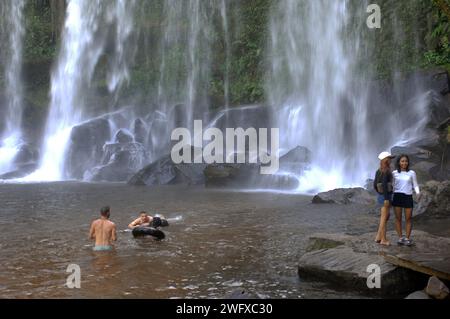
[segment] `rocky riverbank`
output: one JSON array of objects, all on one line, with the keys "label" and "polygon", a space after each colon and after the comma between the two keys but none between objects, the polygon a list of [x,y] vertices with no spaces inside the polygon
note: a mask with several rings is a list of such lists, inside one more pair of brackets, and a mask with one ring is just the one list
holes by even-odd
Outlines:
[{"label": "rocky riverbank", "polygon": [[[371,295],[403,297],[415,290],[419,290],[407,298],[435,298],[440,299],[447,298],[448,284],[450,280],[450,233],[445,230],[450,224],[450,181],[430,181],[422,185],[422,197],[415,210],[413,219],[414,225],[413,237],[415,245],[411,247],[400,246],[396,245],[397,234],[393,230],[388,232],[388,237],[395,244],[389,247],[382,246],[374,242],[375,232],[351,235],[347,233],[329,234],[318,234],[310,236],[307,251],[299,261],[299,277],[306,280],[312,279],[323,281],[342,288],[354,290]],[[378,209],[373,202],[373,193],[368,190],[358,188],[354,189],[340,189],[318,194],[312,200],[313,204],[365,205],[361,214],[373,217],[370,222],[377,226]],[[371,272],[367,270],[370,265],[378,265],[380,270],[381,289],[369,289],[367,285],[367,279]],[[388,224],[389,229],[393,229],[393,217]],[[437,278],[442,279],[444,283],[437,282]],[[422,291],[425,286],[429,287]]]},{"label": "rocky riverbank", "polygon": [[[366,294],[387,297],[391,296],[399,297],[426,286],[427,281],[430,275],[438,276],[445,280],[450,280],[450,267],[444,264],[450,265],[450,238],[438,237],[422,231],[416,230],[414,234],[415,245],[411,247],[393,245],[388,247],[382,246],[374,242],[375,233],[369,233],[357,236],[342,234],[316,234],[309,237],[309,246],[306,253],[299,260],[298,272],[301,280],[319,280],[344,289],[354,290]],[[371,277],[374,273],[376,266],[379,271],[380,277],[380,287],[370,288]],[[422,259],[415,259],[414,256],[423,256],[424,252],[428,257],[428,263]],[[400,257],[409,261],[411,265],[402,264],[397,261]],[[389,232],[388,237],[396,238],[395,232]]]}]

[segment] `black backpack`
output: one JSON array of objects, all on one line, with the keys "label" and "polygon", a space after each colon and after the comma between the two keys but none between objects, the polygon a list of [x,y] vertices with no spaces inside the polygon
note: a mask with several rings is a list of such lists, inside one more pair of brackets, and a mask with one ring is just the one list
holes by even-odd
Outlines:
[{"label": "black backpack", "polygon": [[[379,170],[377,170],[376,175],[374,181],[374,189],[377,193],[382,194],[384,194],[383,183],[384,174]],[[390,172],[388,172],[388,181],[387,185],[388,189],[388,193],[389,193],[393,192],[392,179],[392,173]]]}]

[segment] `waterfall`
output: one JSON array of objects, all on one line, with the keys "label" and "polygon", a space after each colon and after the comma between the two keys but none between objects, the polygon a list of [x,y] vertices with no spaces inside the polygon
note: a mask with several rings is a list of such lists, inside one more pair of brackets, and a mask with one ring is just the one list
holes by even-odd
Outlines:
[{"label": "waterfall", "polygon": [[153,154],[169,153],[168,144],[170,133],[175,127],[186,127],[193,131],[193,124],[195,119],[202,119],[209,106],[208,94],[211,66],[211,32],[216,4],[214,0],[188,0],[184,1],[174,0],[164,1],[163,15],[164,19],[161,37],[161,56],[160,77],[158,85],[157,101],[159,108],[155,114],[164,115],[164,129],[156,132],[152,136],[154,148],[149,151]]},{"label": "waterfall", "polygon": [[23,17],[24,0],[5,0],[0,2],[0,37],[2,45],[0,55],[0,63],[4,72],[4,78],[5,104],[4,108],[6,112],[3,115],[3,129],[0,133],[0,174],[12,168],[14,158],[17,153],[22,142],[22,134],[21,130],[23,106],[23,91],[21,75],[22,71],[22,62],[23,38],[25,33]]},{"label": "waterfall", "polygon": [[[39,169],[25,180],[54,181],[66,179],[64,168],[66,151],[68,146],[72,127],[92,117],[89,111],[87,98],[89,94],[96,69],[103,55],[110,54],[106,80],[110,93],[116,93],[129,76],[126,50],[127,40],[133,28],[133,11],[135,2],[127,0],[116,0],[112,1],[100,0],[70,0],[67,6],[66,17],[62,39],[62,44],[56,67],[52,73],[51,84],[51,100],[44,140],[43,155]],[[109,45],[110,32],[113,32],[114,46]]]},{"label": "waterfall", "polygon": [[[427,94],[417,87],[417,95],[408,101],[398,99],[397,102],[410,104],[411,117],[404,119],[394,112],[396,105],[388,105],[374,100],[369,79],[372,75],[370,67],[364,72],[357,68],[358,63],[369,45],[361,40],[362,28],[366,28],[365,22],[367,2],[363,1],[338,0],[334,1],[318,0],[313,1],[297,0],[277,1],[272,11],[270,25],[270,41],[268,53],[269,76],[266,84],[268,100],[272,108],[273,125],[280,128],[280,145],[282,154],[298,145],[310,148],[313,157],[310,170],[300,177],[300,191],[310,192],[328,190],[339,187],[363,185],[377,166],[377,158],[378,153],[400,143],[411,140],[420,135],[426,122],[422,107]],[[377,113],[385,118],[374,127],[371,122],[376,122],[372,115]],[[361,21],[359,25],[353,25],[355,20]]]},{"label": "waterfall", "polygon": [[231,48],[229,26],[228,14],[228,10],[226,0],[221,0],[220,4],[220,8],[222,23],[223,30],[225,41],[225,49],[226,53],[224,77],[224,94],[225,106],[227,109],[230,105],[230,97],[229,78],[230,70]]}]

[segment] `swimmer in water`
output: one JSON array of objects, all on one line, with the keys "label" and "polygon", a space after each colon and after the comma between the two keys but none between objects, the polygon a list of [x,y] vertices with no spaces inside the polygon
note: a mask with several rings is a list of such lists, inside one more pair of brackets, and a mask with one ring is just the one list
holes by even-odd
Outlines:
[{"label": "swimmer in water", "polygon": [[113,249],[112,242],[117,241],[116,230],[116,225],[109,220],[110,216],[110,207],[106,206],[101,209],[101,215],[100,219],[93,221],[90,228],[90,232],[89,237],[91,240],[95,240],[95,245],[93,249],[95,251],[110,251]]},{"label": "swimmer in water", "polygon": [[138,218],[129,224],[128,227],[129,229],[133,229],[140,226],[149,226],[153,221],[153,217],[147,214],[147,212],[143,211],[140,214],[139,218]]}]

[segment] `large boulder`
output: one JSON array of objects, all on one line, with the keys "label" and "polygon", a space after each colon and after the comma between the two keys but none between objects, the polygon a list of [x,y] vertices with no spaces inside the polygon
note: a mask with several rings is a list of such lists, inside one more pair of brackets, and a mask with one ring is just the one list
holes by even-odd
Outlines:
[{"label": "large boulder", "polygon": [[376,201],[374,196],[370,192],[363,188],[351,188],[349,189],[336,189],[331,191],[320,193],[313,197],[312,203],[317,204],[345,204],[343,205],[351,204],[374,205]]},{"label": "large boulder", "polygon": [[280,165],[280,169],[285,171],[294,172],[299,175],[303,173],[306,168],[307,168],[311,162],[311,151],[307,148],[302,146],[298,146],[287,153],[285,155],[281,156],[279,161]]},{"label": "large boulder", "polygon": [[0,180],[6,180],[22,178],[27,176],[34,172],[38,167],[39,156],[39,152],[36,148],[29,144],[21,144],[13,160],[13,164],[9,169],[9,171],[4,172],[0,176]]},{"label": "large boulder", "polygon": [[102,166],[96,167],[90,170],[85,174],[84,178],[91,181],[98,182],[119,182],[128,180],[132,176],[135,171],[128,166],[131,160],[131,156],[129,152],[125,151],[121,151],[114,154],[109,164]]},{"label": "large boulder", "polygon": [[18,165],[14,171],[8,172],[1,175],[0,176],[0,180],[6,180],[22,178],[27,176],[34,172],[38,167],[38,163],[27,163],[29,164],[24,164]]},{"label": "large boulder", "polygon": [[170,155],[167,155],[145,167],[131,177],[128,182],[129,185],[141,186],[146,185],[146,186],[178,184],[197,185],[204,184],[204,176],[203,172],[206,166],[205,164],[190,164],[186,163],[178,164],[174,164]]},{"label": "large boulder", "polygon": [[35,163],[39,160],[39,152],[36,148],[31,145],[27,144],[24,144],[20,146],[18,151],[14,158],[13,162],[17,165],[21,165]]},{"label": "large boulder", "polygon": [[105,144],[102,165],[94,168],[90,170],[85,174],[84,179],[94,181],[106,181],[115,182],[128,181],[136,171],[142,168],[148,161],[147,153],[142,144],[138,143],[123,143],[121,144],[118,143],[114,144]]},{"label": "large boulder", "polygon": [[421,189],[422,197],[414,211],[414,218],[417,220],[422,220],[432,218],[446,218],[450,217],[450,181],[439,182],[437,181],[428,181]]},{"label": "large boulder", "polygon": [[134,142],[134,137],[132,133],[124,129],[121,129],[117,131],[117,132],[114,139],[115,143],[123,144],[130,143]]},{"label": "large boulder", "polygon": [[204,172],[206,180],[204,184],[208,187],[230,188],[247,189],[245,188],[256,189],[270,189],[293,190],[297,189],[299,186],[299,181],[293,174],[284,174],[264,175],[260,173],[261,164],[208,164]]},{"label": "large boulder", "polygon": [[108,120],[103,118],[99,118],[87,122],[74,127],[71,133],[66,165],[69,178],[82,179],[84,174],[87,170],[100,164],[103,153],[103,147],[106,142],[110,140],[110,124]]},{"label": "large boulder", "polygon": [[437,278],[437,277],[434,276],[430,277],[429,281],[425,290],[428,295],[436,299],[442,300],[448,298],[450,293],[449,288],[441,281]]},{"label": "large boulder", "polygon": [[129,153],[129,161],[126,166],[136,170],[141,169],[144,165],[148,164],[149,160],[147,152],[144,147],[141,143],[133,142],[128,143],[122,143],[104,144],[104,150],[102,160],[102,164],[104,165],[108,164],[115,154],[121,152],[125,152]]},{"label": "large boulder", "polygon": [[[384,254],[383,247],[373,241],[374,233],[357,236],[352,236],[345,234],[314,234],[309,239],[309,244],[304,255],[300,259],[298,265],[298,274],[301,280],[311,280],[324,282],[341,290],[351,290],[370,295],[396,296],[417,289],[423,288],[425,282],[422,275],[411,270],[396,266],[386,260]],[[369,265],[379,266],[381,286],[379,289],[370,289],[367,284],[369,277],[373,272]],[[390,253],[396,253],[392,250],[401,248],[392,247]],[[421,246],[413,249],[424,249]]]}]

